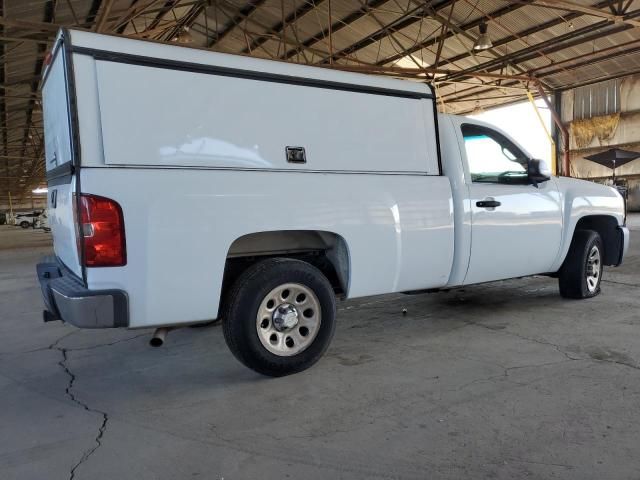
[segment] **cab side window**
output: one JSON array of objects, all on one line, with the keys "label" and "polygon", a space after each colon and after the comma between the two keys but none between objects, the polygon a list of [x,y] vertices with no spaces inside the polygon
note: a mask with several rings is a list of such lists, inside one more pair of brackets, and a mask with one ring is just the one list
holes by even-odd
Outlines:
[{"label": "cab side window", "polygon": [[463,135],[470,174],[473,182],[484,183],[528,184],[528,173],[527,168],[528,160],[521,150],[501,134],[491,129],[475,125],[466,124],[461,127]]}]

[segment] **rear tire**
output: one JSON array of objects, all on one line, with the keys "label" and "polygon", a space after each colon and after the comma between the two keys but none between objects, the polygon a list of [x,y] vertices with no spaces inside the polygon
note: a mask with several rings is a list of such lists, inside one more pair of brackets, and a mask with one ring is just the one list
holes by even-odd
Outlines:
[{"label": "rear tire", "polygon": [[236,358],[246,366],[263,375],[278,377],[303,371],[317,362],[327,349],[335,331],[336,306],[334,293],[330,283],[319,269],[303,261],[281,258],[275,258],[262,261],[248,268],[236,281],[226,299],[222,324],[226,343]]},{"label": "rear tire", "polygon": [[31,225],[30,223],[26,221],[22,221],[20,224],[20,227],[24,229],[26,229],[30,227]]},{"label": "rear tire", "polygon": [[566,298],[579,299],[590,298],[599,294],[603,270],[603,262],[604,254],[602,240],[597,232],[590,230],[577,230],[574,234],[567,256],[559,272],[559,287],[561,296]]}]

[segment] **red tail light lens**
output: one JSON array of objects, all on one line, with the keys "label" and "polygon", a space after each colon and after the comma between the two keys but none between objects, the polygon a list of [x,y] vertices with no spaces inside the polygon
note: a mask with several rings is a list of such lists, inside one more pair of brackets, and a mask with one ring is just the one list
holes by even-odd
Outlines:
[{"label": "red tail light lens", "polygon": [[84,250],[84,262],[86,267],[113,267],[126,265],[126,250],[124,224],[122,209],[118,203],[110,199],[92,195],[82,194],[80,198],[80,230],[79,234]]}]

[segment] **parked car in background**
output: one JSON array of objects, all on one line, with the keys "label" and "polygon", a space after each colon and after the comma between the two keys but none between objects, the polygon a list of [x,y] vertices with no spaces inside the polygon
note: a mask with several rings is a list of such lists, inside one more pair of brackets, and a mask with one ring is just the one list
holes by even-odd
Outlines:
[{"label": "parked car in background", "polygon": [[37,218],[36,216],[34,228],[41,229],[47,232],[51,230],[51,229],[48,222],[48,214],[46,210],[45,209]]},{"label": "parked car in background", "polygon": [[27,213],[15,213],[14,218],[13,224],[20,227],[25,229],[31,227],[35,226],[36,219],[40,216],[41,212],[34,212]]}]

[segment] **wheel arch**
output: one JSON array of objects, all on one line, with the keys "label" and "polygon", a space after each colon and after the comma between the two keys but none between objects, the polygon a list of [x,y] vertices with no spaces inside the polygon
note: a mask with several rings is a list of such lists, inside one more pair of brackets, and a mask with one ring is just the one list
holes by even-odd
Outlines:
[{"label": "wheel arch", "polygon": [[319,230],[276,230],[247,233],[237,238],[229,246],[226,258],[222,286],[222,300],[224,300],[225,293],[246,268],[264,259],[279,257],[303,260],[315,266],[326,276],[337,294],[344,296],[348,296],[351,274],[349,248],[346,240],[340,235],[334,232]]},{"label": "wheel arch", "polygon": [[603,214],[596,214],[594,215],[587,215],[578,219],[573,230],[570,238],[568,238],[568,244],[572,241],[576,231],[581,230],[592,230],[596,232],[600,235],[604,247],[603,262],[606,265],[618,265],[621,252],[622,245],[618,228],[618,221],[615,216]]}]

